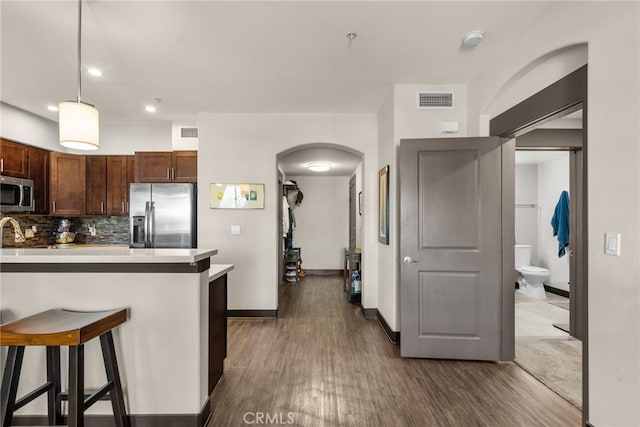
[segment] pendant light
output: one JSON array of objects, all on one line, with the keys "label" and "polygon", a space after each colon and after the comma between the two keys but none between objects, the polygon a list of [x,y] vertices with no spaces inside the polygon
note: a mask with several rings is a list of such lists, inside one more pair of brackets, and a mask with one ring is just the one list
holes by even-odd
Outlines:
[{"label": "pendant light", "polygon": [[93,105],[83,102],[81,98],[81,77],[82,73],[81,50],[82,8],[82,0],[78,1],[78,37],[77,41],[78,77],[78,89],[76,101],[66,101],[59,103],[59,141],[62,146],[69,148],[81,150],[95,150],[99,148],[99,112]]}]

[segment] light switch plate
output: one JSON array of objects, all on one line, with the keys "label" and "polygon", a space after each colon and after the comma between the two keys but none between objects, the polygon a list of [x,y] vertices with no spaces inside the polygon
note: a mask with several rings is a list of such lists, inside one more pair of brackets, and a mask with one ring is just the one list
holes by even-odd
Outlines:
[{"label": "light switch plate", "polygon": [[620,256],[620,246],[621,234],[613,232],[605,232],[605,254],[615,256]]},{"label": "light switch plate", "polygon": [[232,225],[231,228],[231,234],[234,235],[240,235],[241,233],[241,229],[240,225]]}]

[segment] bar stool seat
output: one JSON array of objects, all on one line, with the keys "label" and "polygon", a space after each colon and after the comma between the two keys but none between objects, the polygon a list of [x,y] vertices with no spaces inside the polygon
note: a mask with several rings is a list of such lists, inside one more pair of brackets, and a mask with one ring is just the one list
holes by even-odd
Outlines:
[{"label": "bar stool seat", "polygon": [[[0,326],[0,346],[10,346],[2,382],[1,400],[2,426],[10,426],[14,412],[44,393],[48,393],[48,412],[49,424],[62,425],[61,401],[65,399],[69,401],[68,425],[79,427],[84,425],[84,411],[94,403],[107,394],[111,399],[115,420],[117,426],[130,426],[126,413],[111,330],[126,321],[126,309],[120,309],[96,312],[83,312],[60,309],[52,309]],[[47,382],[16,401],[17,390],[25,346],[47,346]],[[100,338],[107,379],[107,383],[92,395],[84,396],[84,344],[95,337]],[[69,393],[60,393],[60,346],[69,346]]]}]

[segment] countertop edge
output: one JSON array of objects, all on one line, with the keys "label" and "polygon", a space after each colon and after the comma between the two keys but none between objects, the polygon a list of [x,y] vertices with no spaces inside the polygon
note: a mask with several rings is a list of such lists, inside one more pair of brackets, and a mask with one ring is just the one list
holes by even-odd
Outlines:
[{"label": "countertop edge", "polygon": [[211,264],[209,271],[209,282],[210,282],[226,274],[234,269],[234,264]]},{"label": "countertop edge", "polygon": [[179,263],[188,264],[197,263],[217,254],[218,249],[131,249],[127,248],[89,249],[21,249],[17,250],[8,248],[0,249],[0,265],[11,264],[127,264],[150,264]]}]

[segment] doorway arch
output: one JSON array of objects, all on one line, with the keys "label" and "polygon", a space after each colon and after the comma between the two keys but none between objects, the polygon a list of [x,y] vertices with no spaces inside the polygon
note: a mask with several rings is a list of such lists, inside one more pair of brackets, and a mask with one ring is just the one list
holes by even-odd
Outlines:
[{"label": "doorway arch", "polygon": [[[277,253],[281,255],[278,259],[277,283],[285,282],[283,257],[288,246],[302,249],[301,257],[306,261],[304,268],[315,274],[327,273],[342,267],[341,248],[353,245],[359,247],[364,245],[364,216],[358,213],[358,193],[364,193],[364,153],[352,147],[330,142],[310,142],[291,147],[278,153],[276,157],[276,163],[279,192],[275,195],[278,199],[277,232]],[[303,197],[299,210],[305,216],[299,217],[296,207],[292,205],[293,200],[289,196],[289,206],[293,206],[299,231],[289,233],[299,237],[292,244],[283,228],[288,227],[288,221],[284,220],[289,208],[281,201],[286,200],[286,192],[291,191],[293,183],[298,188],[298,181],[302,182],[299,189],[303,193],[311,185],[312,190],[325,201],[313,210],[303,209],[305,199],[312,203],[318,203],[318,198]],[[308,164],[312,162],[323,162],[330,165],[331,169],[325,172],[315,172],[308,170]],[[313,224],[332,222],[336,227],[325,228],[325,233],[318,233],[317,229],[308,227],[311,214],[314,218]],[[328,203],[332,203],[334,208],[318,216]],[[348,220],[349,241],[342,235],[347,226]],[[326,186],[332,186],[337,191],[332,191]],[[304,225],[306,219],[307,228],[299,228]]]}]

